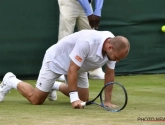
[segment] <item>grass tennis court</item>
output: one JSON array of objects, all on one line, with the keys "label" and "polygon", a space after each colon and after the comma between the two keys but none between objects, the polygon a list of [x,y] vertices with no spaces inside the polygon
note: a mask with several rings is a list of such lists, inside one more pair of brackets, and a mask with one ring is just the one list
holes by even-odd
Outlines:
[{"label": "grass tennis court", "polygon": [[[98,107],[94,105],[91,105],[82,110],[78,109],[72,109],[67,97],[58,92],[58,100],[53,102],[46,100],[43,105],[30,105],[28,101],[21,96],[16,90],[12,90],[7,96],[4,101],[0,103],[0,125],[164,125],[165,123],[165,74],[160,74],[156,75],[147,75],[125,76],[119,76],[114,80],[123,84],[127,90],[128,94],[128,103],[125,109],[118,113],[114,113],[106,111],[102,108]],[[103,81],[99,80],[90,80],[90,98],[93,99],[98,93],[103,85]],[[36,80],[28,80],[25,82],[30,82],[34,85]],[[164,121],[156,121],[159,119],[164,119]],[[138,119],[145,119],[145,121],[141,121]],[[147,121],[147,119],[151,119],[151,121]],[[158,119],[155,121],[153,120]]]}]

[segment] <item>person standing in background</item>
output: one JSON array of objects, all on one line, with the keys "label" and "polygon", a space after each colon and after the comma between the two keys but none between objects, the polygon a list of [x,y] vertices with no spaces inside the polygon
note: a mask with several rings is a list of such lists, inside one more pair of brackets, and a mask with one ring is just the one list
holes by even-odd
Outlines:
[{"label": "person standing in background", "polygon": [[[66,36],[67,36],[73,33],[76,25],[79,31],[83,29],[95,29],[97,30],[99,26],[101,16],[101,12],[104,0],[94,0],[95,4],[95,9],[93,12],[92,6],[91,4],[92,0],[58,0],[59,8],[60,12],[59,23],[59,30],[58,41]],[[102,68],[99,68],[92,71],[89,71],[89,78],[94,79],[104,79],[104,74],[105,74],[102,70]],[[57,80],[64,81],[64,77],[63,75]]]}]

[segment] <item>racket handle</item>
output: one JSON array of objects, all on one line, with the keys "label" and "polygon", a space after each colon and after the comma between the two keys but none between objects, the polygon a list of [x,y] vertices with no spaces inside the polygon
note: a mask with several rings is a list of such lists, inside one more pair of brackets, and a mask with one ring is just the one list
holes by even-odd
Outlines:
[{"label": "racket handle", "polygon": [[86,104],[86,102],[83,102],[82,101],[81,106],[85,106]]}]

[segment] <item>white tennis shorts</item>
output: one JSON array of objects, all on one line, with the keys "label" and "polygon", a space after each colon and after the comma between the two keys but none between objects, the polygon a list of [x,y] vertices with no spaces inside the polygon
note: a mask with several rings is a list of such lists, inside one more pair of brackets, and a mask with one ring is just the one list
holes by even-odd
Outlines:
[{"label": "white tennis shorts", "polygon": [[[49,63],[51,62],[45,62],[43,59],[43,62],[38,78],[36,85],[37,88],[42,91],[46,92],[50,92],[52,90],[52,86],[53,86],[57,78],[58,78],[62,75],[60,74],[58,74],[49,69]],[[89,84],[87,74],[87,72],[85,72],[80,74],[79,73],[77,87],[82,88],[89,88]],[[67,75],[65,75],[66,82],[67,84]]]}]

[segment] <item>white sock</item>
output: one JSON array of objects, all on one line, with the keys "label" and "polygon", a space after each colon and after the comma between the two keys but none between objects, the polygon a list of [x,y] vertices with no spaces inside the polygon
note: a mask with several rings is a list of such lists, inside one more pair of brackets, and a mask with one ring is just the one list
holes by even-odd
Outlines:
[{"label": "white sock", "polygon": [[52,90],[59,90],[60,85],[64,83],[56,81],[55,80],[54,86],[53,84]]},{"label": "white sock", "polygon": [[17,89],[17,86],[19,82],[23,82],[15,77],[11,77],[10,76],[9,81],[14,89]]}]

